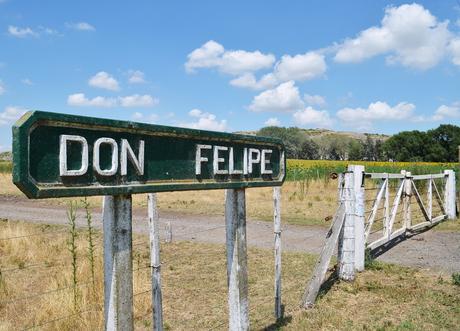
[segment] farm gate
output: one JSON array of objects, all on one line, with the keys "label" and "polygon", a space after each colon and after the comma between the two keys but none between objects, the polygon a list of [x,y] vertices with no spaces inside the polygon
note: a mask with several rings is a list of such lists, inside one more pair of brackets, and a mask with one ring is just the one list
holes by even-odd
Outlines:
[{"label": "farm gate", "polygon": [[431,228],[443,220],[456,218],[456,193],[455,174],[453,170],[447,170],[439,174],[413,175],[409,172],[403,170],[400,174],[380,173],[366,173],[364,167],[359,165],[351,165],[346,172],[339,175],[338,186],[338,198],[339,204],[320,256],[311,279],[306,287],[302,301],[302,305],[307,308],[313,305],[328,268],[331,257],[338,241],[338,275],[341,280],[354,280],[356,271],[364,271],[366,250],[371,254],[384,250],[407,237],[411,236]]}]

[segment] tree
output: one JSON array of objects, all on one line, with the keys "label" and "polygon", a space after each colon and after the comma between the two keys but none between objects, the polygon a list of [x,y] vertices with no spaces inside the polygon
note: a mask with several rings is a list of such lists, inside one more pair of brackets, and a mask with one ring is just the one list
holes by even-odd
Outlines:
[{"label": "tree", "polygon": [[301,146],[300,155],[299,155],[301,159],[305,159],[310,160],[318,159],[319,155],[319,148],[317,144],[312,140],[308,138],[307,138],[302,142]]}]

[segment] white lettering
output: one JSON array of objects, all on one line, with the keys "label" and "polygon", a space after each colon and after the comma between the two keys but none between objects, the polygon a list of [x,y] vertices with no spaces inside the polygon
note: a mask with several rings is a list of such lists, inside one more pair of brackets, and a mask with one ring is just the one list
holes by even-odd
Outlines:
[{"label": "white lettering", "polygon": [[229,150],[229,174],[232,175],[242,174],[244,172],[241,170],[235,170],[234,167],[234,151],[233,147],[230,147]]},{"label": "white lettering", "polygon": [[208,158],[206,157],[202,157],[201,154],[201,150],[204,149],[212,149],[212,147],[211,145],[207,145],[197,144],[196,147],[196,152],[195,167],[195,171],[196,175],[201,175],[201,163],[204,162],[208,162]]},{"label": "white lettering", "polygon": [[219,168],[219,163],[223,163],[225,161],[224,158],[220,158],[219,155],[219,151],[224,151],[228,150],[228,147],[222,146],[214,146],[213,153],[213,169],[214,175],[223,174],[228,174],[228,170],[220,169]]},{"label": "white lettering", "polygon": [[[96,173],[102,176],[110,176],[115,175],[118,169],[118,146],[115,140],[111,138],[107,138],[103,137],[96,140],[94,144],[93,153],[93,167]],[[111,162],[111,168],[107,169],[101,169],[100,164],[100,147],[103,143],[111,146],[112,159]]]},{"label": "white lettering", "polygon": [[270,164],[270,156],[267,157],[266,155],[270,155],[272,154],[272,150],[270,149],[263,149],[261,155],[261,173],[262,175],[267,174],[271,174],[274,172],[271,170],[267,170],[266,167],[267,164]]},{"label": "white lettering", "polygon": [[145,145],[143,140],[139,140],[139,151],[137,159],[129,143],[126,139],[122,139],[121,144],[121,154],[120,158],[121,172],[122,177],[127,175],[127,159],[129,158],[133,165],[138,175],[144,175],[144,147]]},{"label": "white lettering", "polygon": [[[261,154],[259,150],[257,149],[250,148],[249,150],[248,167],[248,173],[251,174],[253,173],[253,164],[260,163],[260,158]],[[254,153],[256,156],[256,158],[253,158]]]},{"label": "white lettering", "polygon": [[[88,166],[88,145],[87,141],[84,137],[80,136],[72,135],[60,135],[60,141],[59,164],[60,176],[79,176],[83,175],[87,172]],[[71,141],[80,143],[82,146],[81,165],[80,169],[72,170],[68,170],[67,157],[67,142]]]},{"label": "white lettering", "polygon": [[244,148],[243,155],[243,173],[244,175],[248,175],[248,163],[247,152],[247,148]]}]

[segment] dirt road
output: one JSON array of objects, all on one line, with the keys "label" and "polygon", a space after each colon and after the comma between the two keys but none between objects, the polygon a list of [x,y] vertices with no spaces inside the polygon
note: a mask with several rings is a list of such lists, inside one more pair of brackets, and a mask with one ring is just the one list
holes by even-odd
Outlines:
[{"label": "dirt road", "polygon": [[[404,241],[377,258],[383,261],[448,273],[460,272],[460,232],[444,232],[431,230]],[[224,243],[225,239],[224,217],[206,216],[193,216],[184,214],[162,213],[160,220],[161,234],[164,239],[166,225],[169,221],[172,228],[173,240],[186,240],[213,243]],[[18,220],[36,223],[61,224],[66,224],[66,211],[65,207],[50,206],[43,202],[28,200],[21,198],[0,196],[0,219]],[[283,250],[290,251],[300,251],[312,253],[319,253],[323,244],[327,229],[319,227],[310,227],[290,225],[283,225],[282,242]],[[272,248],[273,242],[273,229],[271,223],[249,219],[247,225],[248,245],[263,248]],[[139,233],[148,233],[147,210],[135,209],[133,213],[133,231]],[[102,225],[101,210],[95,210],[93,216],[95,225],[100,228]],[[77,218],[77,224],[82,227],[86,224],[81,211]]]}]

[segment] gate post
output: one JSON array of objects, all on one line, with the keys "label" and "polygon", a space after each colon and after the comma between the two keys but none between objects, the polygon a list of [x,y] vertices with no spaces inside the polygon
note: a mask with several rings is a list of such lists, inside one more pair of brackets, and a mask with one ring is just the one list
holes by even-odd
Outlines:
[{"label": "gate post", "polygon": [[105,196],[103,202],[103,224],[104,246],[104,298],[105,330],[116,331],[133,331],[133,291],[132,258],[132,200],[131,195],[118,195],[116,196]]},{"label": "gate post", "polygon": [[355,269],[358,271],[363,271],[365,262],[365,245],[364,222],[364,166],[360,165],[350,165],[347,170],[353,172],[353,192],[354,198],[352,203],[353,213],[352,211],[355,231],[355,256],[354,260],[355,264]]},{"label": "gate post", "polygon": [[407,171],[404,172],[405,178],[404,177],[403,199],[403,203],[404,217],[403,215],[405,229],[411,229],[412,224],[411,215],[411,203],[412,189],[412,185],[411,172]]},{"label": "gate post", "polygon": [[452,170],[445,170],[444,173],[446,177],[445,197],[445,206],[444,206],[448,219],[452,220],[456,218],[456,193],[455,172]]},{"label": "gate post", "polygon": [[226,232],[227,266],[228,301],[229,307],[229,330],[234,331],[242,331],[249,330],[248,291],[247,262],[246,227],[245,189],[226,189],[226,196],[225,210]]},{"label": "gate post", "polygon": [[345,280],[353,280],[355,277],[355,235],[353,202],[354,196],[353,191],[354,183],[354,178],[353,173],[347,171],[344,175],[344,184],[342,197],[345,207],[345,219],[340,234],[338,248],[338,274],[340,279]]}]

